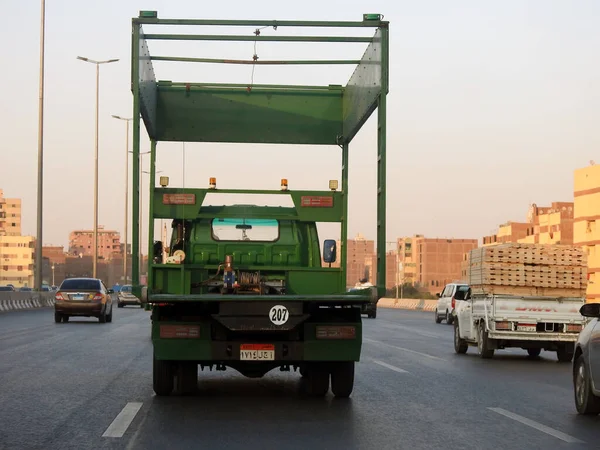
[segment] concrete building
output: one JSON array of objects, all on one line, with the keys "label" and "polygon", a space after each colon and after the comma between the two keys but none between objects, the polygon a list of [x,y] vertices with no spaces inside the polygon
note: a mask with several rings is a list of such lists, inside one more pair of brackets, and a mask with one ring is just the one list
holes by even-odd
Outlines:
[{"label": "concrete building", "polygon": [[[412,241],[414,239],[410,237],[398,238],[397,241],[398,254],[399,276],[400,284],[408,284],[415,285],[417,278],[416,262],[414,262]],[[422,237],[421,235],[418,235],[414,238]]]},{"label": "concrete building", "polygon": [[21,236],[21,199],[9,198],[4,198],[3,190],[0,188],[0,236]]},{"label": "concrete building", "polygon": [[347,286],[353,286],[361,279],[366,276],[369,282],[374,284],[376,273],[376,265],[375,244],[373,240],[367,240],[359,233],[355,239],[347,241]]},{"label": "concrete building", "polygon": [[576,170],[574,174],[574,213],[573,228],[574,244],[583,247],[588,257],[588,279],[587,302],[600,302],[600,177],[600,166],[591,165],[584,168]]},{"label": "concrete building", "polygon": [[6,285],[11,284],[16,287],[22,287],[24,286],[33,287],[34,283],[33,277],[34,273],[33,267],[34,261],[34,238],[30,236],[0,236],[0,285]]},{"label": "concrete building", "polygon": [[42,251],[43,257],[48,259],[51,264],[65,264],[66,259],[67,255],[64,251],[64,246],[53,246],[43,246]]},{"label": "concrete building", "polygon": [[[122,248],[120,240],[120,233],[113,230],[105,230],[103,226],[98,226],[98,260],[110,260],[118,256],[122,257],[121,252]],[[93,230],[75,230],[70,233],[69,238],[69,254],[73,256],[93,256]]]},{"label": "concrete building", "polygon": [[420,234],[412,238],[411,243],[411,256],[414,263],[415,274],[414,285],[426,290],[431,294],[435,294],[441,291],[445,284],[457,281],[462,281],[462,262],[466,253],[473,249],[478,247],[478,239],[454,239],[426,238]]},{"label": "concrete building", "polygon": [[573,245],[573,232],[574,202],[553,202],[550,206],[542,207],[532,204],[529,209],[527,217],[527,222],[508,222],[500,226],[497,234],[483,237],[483,246],[496,245],[506,243],[525,243],[558,244]]}]

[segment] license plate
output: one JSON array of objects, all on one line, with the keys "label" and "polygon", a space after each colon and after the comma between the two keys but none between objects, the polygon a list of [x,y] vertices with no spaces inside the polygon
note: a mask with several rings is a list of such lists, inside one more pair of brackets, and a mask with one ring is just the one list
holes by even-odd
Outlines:
[{"label": "license plate", "polygon": [[72,298],[72,300],[84,300],[84,295],[73,295]]},{"label": "license plate", "polygon": [[535,332],[537,329],[538,328],[534,325],[518,325],[517,327],[517,331],[531,332]]},{"label": "license plate", "polygon": [[257,361],[273,361],[275,358],[275,352],[274,345],[270,344],[242,344],[240,347],[240,360]]}]

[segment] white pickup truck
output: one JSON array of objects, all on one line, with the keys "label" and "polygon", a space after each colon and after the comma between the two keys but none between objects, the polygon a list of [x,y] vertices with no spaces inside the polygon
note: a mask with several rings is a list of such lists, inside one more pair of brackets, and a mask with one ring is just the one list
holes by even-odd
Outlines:
[{"label": "white pickup truck", "polygon": [[574,345],[586,322],[585,318],[579,313],[579,309],[585,302],[583,298],[541,297],[526,297],[514,295],[497,295],[471,294],[470,288],[464,295],[465,299],[456,302],[454,317],[454,345],[456,353],[466,353],[470,345],[477,346],[479,355],[483,358],[492,358],[495,350],[513,347],[525,349],[531,357],[537,357],[543,349],[549,351],[556,351],[558,360],[562,362],[568,362],[572,360],[574,352]]}]

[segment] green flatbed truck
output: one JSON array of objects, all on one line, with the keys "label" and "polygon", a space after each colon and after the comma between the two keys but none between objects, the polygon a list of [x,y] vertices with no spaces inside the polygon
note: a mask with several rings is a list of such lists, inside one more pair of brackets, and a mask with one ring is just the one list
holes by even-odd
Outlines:
[{"label": "green flatbed truck", "polygon": [[[386,97],[388,90],[388,25],[379,14],[366,14],[358,22],[160,19],[155,11],[142,11],[132,22],[133,162],[133,225],[132,266],[134,290],[151,312],[153,352],[153,388],[157,395],[169,395],[174,391],[191,394],[198,386],[198,368],[224,370],[230,367],[249,377],[261,377],[273,369],[300,371],[311,394],[323,397],[331,389],[336,397],[348,397],[353,391],[355,362],[360,360],[362,341],[361,313],[367,305],[375,305],[385,291],[385,278],[380,276],[374,288],[346,293],[346,254],[349,178],[348,174],[349,144],[370,115],[377,109],[377,224],[378,273],[385,273]],[[162,177],[157,188],[155,165],[158,141],[302,144],[336,146],[342,157],[341,186],[332,179],[327,189],[304,191],[289,189],[285,179],[277,190],[218,189],[213,177],[206,188],[170,187],[167,177]],[[156,81],[152,61],[160,61],[259,65],[310,64],[314,65],[349,64],[357,66],[347,85],[312,86],[227,84]],[[365,42],[366,50],[359,60],[295,60],[273,61],[151,56],[147,42],[153,40],[317,42]],[[140,287],[139,191],[140,117],[150,138],[150,159],[148,267],[147,288]],[[252,27],[249,35],[144,34],[143,25],[187,25]],[[260,27],[352,28],[373,28],[374,36],[261,36]],[[294,206],[210,205],[205,199],[212,194],[275,194],[291,198]],[[339,250],[335,239],[325,239],[321,245],[316,223],[340,223],[341,243]],[[172,221],[170,242],[155,241],[154,220]],[[330,267],[339,259],[339,267]]]}]

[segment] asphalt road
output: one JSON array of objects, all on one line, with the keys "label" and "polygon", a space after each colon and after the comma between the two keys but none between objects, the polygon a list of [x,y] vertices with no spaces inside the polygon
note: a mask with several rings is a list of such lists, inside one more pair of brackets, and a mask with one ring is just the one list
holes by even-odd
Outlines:
[{"label": "asphalt road", "polygon": [[357,366],[355,388],[351,399],[315,399],[304,396],[299,374],[274,371],[258,381],[245,378],[233,371],[199,373],[199,394],[192,397],[155,398],[151,384],[152,350],[149,334],[149,313],[135,307],[116,309],[112,324],[100,324],[94,319],[75,319],[66,324],[54,324],[52,309],[0,313],[0,449],[230,449],[467,449],[600,448],[600,418],[579,417],[575,412],[569,364],[558,363],[554,353],[543,352],[539,360],[529,360],[523,350],[498,351],[493,360],[481,360],[472,347],[466,355],[454,355],[451,326],[434,324],[432,313],[380,309],[377,320],[365,319],[363,359]]}]

